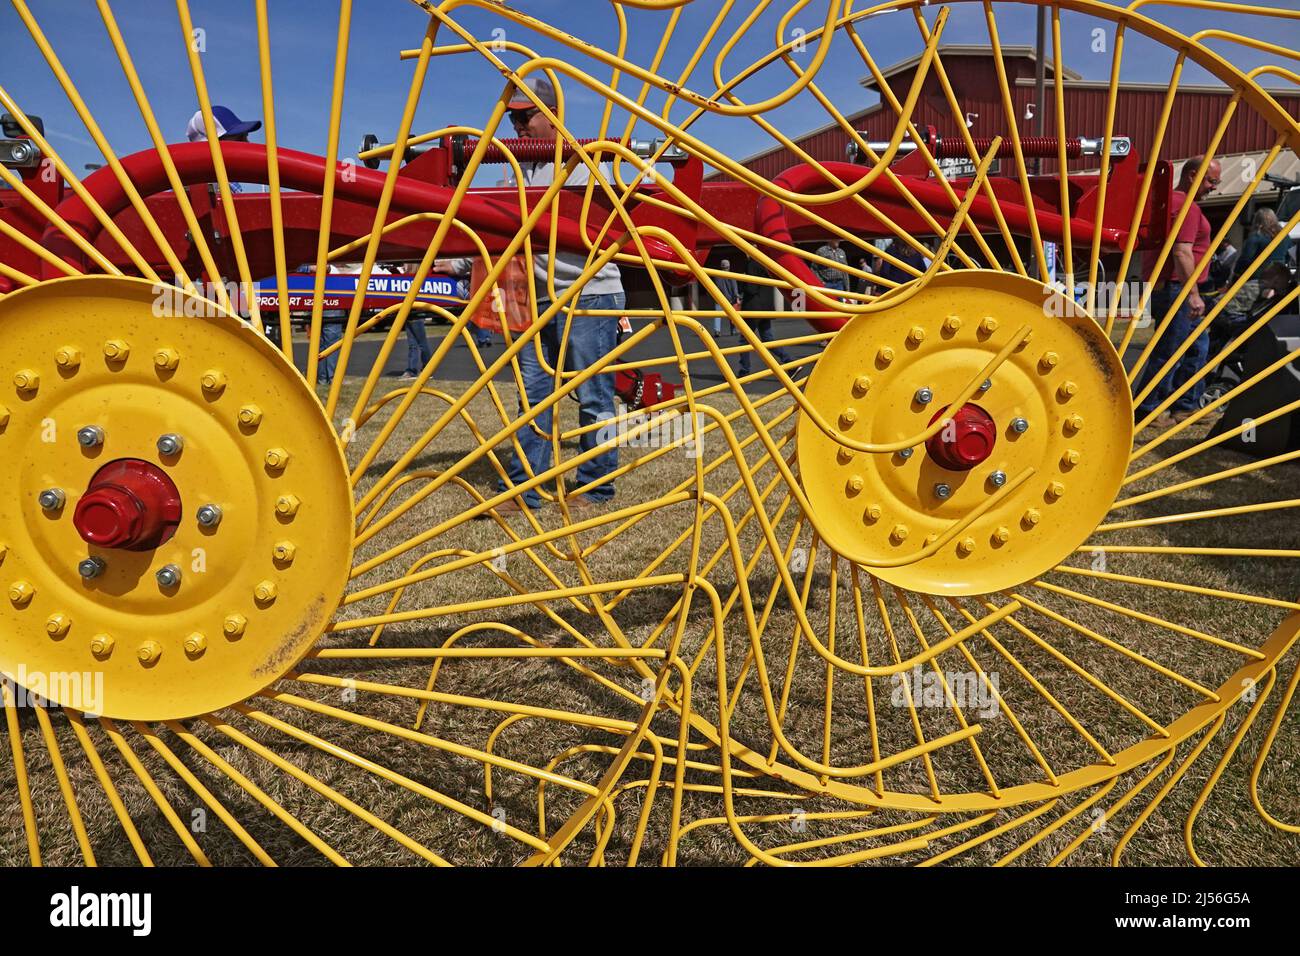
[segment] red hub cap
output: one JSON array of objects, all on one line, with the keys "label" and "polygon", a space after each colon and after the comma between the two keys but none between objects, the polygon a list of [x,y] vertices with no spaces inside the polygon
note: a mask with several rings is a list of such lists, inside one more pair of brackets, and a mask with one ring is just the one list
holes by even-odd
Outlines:
[{"label": "red hub cap", "polygon": [[[968,403],[951,415],[952,424],[944,427],[926,442],[927,454],[940,466],[951,471],[967,471],[986,460],[991,454],[996,441],[996,426],[990,415],[977,405]],[[946,407],[935,414],[931,422],[950,415]]]},{"label": "red hub cap", "polygon": [[136,551],[150,550],[169,540],[175,532],[181,516],[181,503],[178,490],[166,473],[151,463],[134,459],[123,459],[107,464],[97,472],[75,508],[73,523],[82,539],[92,545]]}]

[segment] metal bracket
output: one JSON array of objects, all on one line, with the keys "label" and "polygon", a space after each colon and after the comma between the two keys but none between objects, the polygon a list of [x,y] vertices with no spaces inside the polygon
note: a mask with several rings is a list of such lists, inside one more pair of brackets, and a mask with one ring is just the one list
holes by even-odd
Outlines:
[{"label": "metal bracket", "polygon": [[35,168],[41,163],[41,152],[33,141],[26,139],[0,139],[0,163],[9,168]]}]

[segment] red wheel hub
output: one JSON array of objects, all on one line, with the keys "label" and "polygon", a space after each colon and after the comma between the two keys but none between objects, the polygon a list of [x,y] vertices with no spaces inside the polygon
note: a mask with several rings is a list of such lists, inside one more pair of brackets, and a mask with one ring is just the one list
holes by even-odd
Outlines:
[{"label": "red wheel hub", "polygon": [[74,527],[85,542],[101,547],[138,551],[155,549],[173,536],[181,516],[181,500],[176,486],[162,469],[142,460],[122,459],[107,464],[96,473],[76,506],[73,518]]},{"label": "red wheel hub", "polygon": [[[969,470],[987,459],[991,454],[996,442],[996,426],[994,420],[979,406],[968,403],[951,415],[952,424],[944,427],[926,442],[927,451],[932,460],[945,469],[956,471]],[[935,414],[930,423],[944,417],[949,417],[949,409],[945,407]]]}]

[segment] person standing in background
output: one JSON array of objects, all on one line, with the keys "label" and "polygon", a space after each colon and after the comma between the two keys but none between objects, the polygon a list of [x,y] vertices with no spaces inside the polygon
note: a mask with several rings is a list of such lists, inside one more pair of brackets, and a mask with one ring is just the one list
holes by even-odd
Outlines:
[{"label": "person standing in background", "polygon": [[[1145,280],[1153,285],[1150,306],[1153,320],[1160,324],[1188,284],[1190,291],[1164,329],[1146,363],[1134,394],[1140,393],[1154,376],[1187,340],[1207,308],[1198,286],[1209,279],[1210,224],[1197,202],[1219,185],[1221,173],[1219,161],[1211,159],[1195,196],[1189,196],[1194,174],[1205,158],[1197,156],[1187,160],[1182,169],[1179,188],[1173,192],[1170,204],[1170,219],[1176,218],[1184,205],[1191,204],[1174,244],[1172,253],[1159,275],[1154,275],[1154,255],[1144,256]],[[1178,363],[1168,371],[1136,409],[1137,419],[1146,418],[1172,393],[1198,371],[1208,358],[1209,335],[1208,328],[1187,349]],[[1197,410],[1204,385],[1202,381],[1181,396],[1171,409],[1170,417],[1173,422],[1183,421]]]},{"label": "person standing in background", "polygon": [[[457,257],[445,259],[436,259],[433,264],[433,270],[438,273],[468,279],[473,271],[473,259],[466,257]],[[489,349],[493,345],[492,330],[478,325],[474,325],[473,336],[475,345],[481,350]]]},{"label": "person standing in background", "polygon": [[848,290],[847,283],[847,256],[839,238],[831,238],[817,249],[816,253],[819,257],[838,263],[838,267],[819,263],[813,263],[813,270],[825,288],[833,291],[844,292]]},{"label": "person standing in background", "polygon": [[[770,311],[775,310],[775,291],[772,286],[750,282],[741,283],[742,311],[746,313]],[[772,318],[749,318],[748,314],[744,317],[761,342],[771,342],[774,337]],[[739,355],[738,372],[743,376],[751,374],[753,347],[745,343],[745,348]],[[763,267],[753,260],[748,260],[745,270],[745,274],[756,277],[767,277],[768,273]],[[789,360],[784,349],[778,348],[772,351],[773,358],[780,364],[784,364]]]},{"label": "person standing in background", "polygon": [[[723,276],[716,280],[717,287],[724,300],[734,308],[740,308],[741,297],[737,281],[729,276]],[[720,316],[714,319],[713,326],[714,338],[721,338],[723,318]],[[720,269],[724,271],[730,271],[731,267],[729,260],[725,259],[720,262]],[[733,327],[731,334],[736,334]]]},{"label": "person standing in background", "polygon": [[[224,106],[214,105],[211,109],[215,128],[219,141],[248,142],[248,135],[262,127],[261,121],[241,121],[233,111]],[[186,137],[189,142],[207,142],[207,137],[203,114],[201,110],[194,113],[187,124]],[[242,193],[242,184],[233,181],[229,183],[232,193]]]},{"label": "person standing in background", "polygon": [[[552,368],[559,359],[561,340],[565,340],[565,361],[568,372],[595,367],[617,344],[619,315],[573,315],[568,308],[559,311],[539,333],[540,344]],[[530,425],[520,428],[516,436],[530,467],[526,469],[516,454],[511,456],[507,472],[514,487],[552,467],[553,408],[539,414]],[[587,265],[587,254],[558,250],[554,257],[542,252],[533,256],[534,278],[539,315],[551,307],[549,276],[553,274],[555,295],[562,295],[580,279]],[[611,448],[589,459],[576,469],[576,485],[591,486],[583,495],[568,500],[570,509],[582,510],[608,502],[616,494],[613,479],[604,478],[618,467],[618,449]],[[587,280],[577,299],[568,304],[575,309],[617,313],[625,307],[626,299],[619,269],[612,260]],[[614,418],[614,374],[602,373],[590,377],[575,389],[579,407],[579,425],[583,427]],[[560,134],[552,122],[521,89],[508,102],[509,119],[519,137],[554,143]],[[534,408],[553,394],[555,387],[554,375],[541,367],[533,342],[516,355],[528,401]],[[556,171],[554,162],[547,160],[521,164],[525,187],[544,187],[552,185]],[[534,76],[522,81],[534,98],[553,112],[557,109],[556,91],[545,76]],[[536,509],[543,504],[535,488],[497,507],[498,512],[520,511],[525,507]],[[581,163],[567,176],[566,187],[584,187],[589,181],[589,169]],[[583,453],[600,443],[598,427],[584,431],[578,442]],[[505,481],[498,488],[506,491]]]}]

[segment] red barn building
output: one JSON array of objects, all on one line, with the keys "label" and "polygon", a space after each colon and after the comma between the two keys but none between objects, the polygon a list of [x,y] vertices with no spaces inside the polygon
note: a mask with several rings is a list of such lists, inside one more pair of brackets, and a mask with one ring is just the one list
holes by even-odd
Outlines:
[{"label": "red barn building", "polygon": [[[975,136],[1006,135],[1006,122],[995,63],[989,46],[943,45],[939,50],[948,79]],[[1223,185],[1203,203],[1210,219],[1220,221],[1276,140],[1276,132],[1243,101],[1234,114],[1216,153],[1224,165]],[[1232,95],[1226,87],[1192,86],[1180,84],[1159,156],[1176,162],[1201,153],[1210,142]],[[1165,84],[1120,84],[1113,135],[1130,137],[1142,161],[1149,160],[1168,88]],[[1105,130],[1108,81],[1088,81],[1065,68],[1061,76],[1068,135],[1100,138]],[[1003,59],[1021,137],[1040,133],[1035,111],[1035,50],[1028,46],[1003,46]],[[942,85],[932,70],[926,78],[913,117],[918,127],[933,125],[942,138],[960,134]],[[849,138],[836,123],[796,138],[796,144],[816,160],[845,160]],[[845,117],[868,140],[887,141],[894,131],[898,115],[883,101]],[[780,146],[744,159],[742,164],[769,179],[801,161],[788,149]],[[920,54],[881,71],[895,97],[903,101],[913,83],[920,59]],[[1055,135],[1054,64],[1046,63],[1044,135]],[[1300,168],[1294,153],[1285,150],[1270,171],[1277,175],[1294,176]],[[1291,115],[1300,115],[1300,95],[1275,93],[1275,98]],[[1256,192],[1257,199],[1270,204],[1277,192],[1265,182]],[[1071,171],[1096,168],[1096,159],[1071,161]],[[862,87],[875,92],[878,83],[871,76],[862,81]],[[1043,171],[1054,171],[1055,162],[1044,160]],[[1233,173],[1233,168],[1250,170],[1244,178]]]}]

